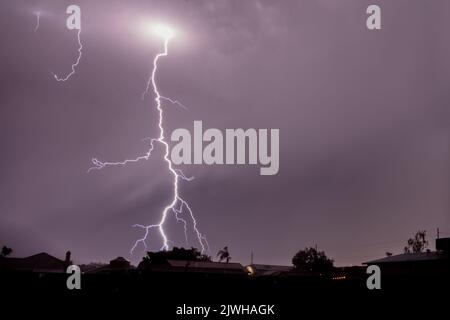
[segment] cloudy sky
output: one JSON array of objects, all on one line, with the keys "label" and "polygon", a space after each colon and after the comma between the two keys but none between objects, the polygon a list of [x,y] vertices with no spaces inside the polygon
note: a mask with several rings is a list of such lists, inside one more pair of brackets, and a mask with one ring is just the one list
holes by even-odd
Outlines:
[{"label": "cloudy sky", "polygon": [[[138,263],[144,251],[140,246],[131,257],[129,251],[135,240],[143,236],[142,230],[131,228],[134,223],[149,224],[158,222],[162,210],[172,198],[171,178],[161,157],[163,149],[157,148],[151,159],[135,164],[86,173],[92,157],[116,161],[146,153],[149,143],[142,138],[158,136],[157,113],[152,99],[141,100],[153,58],[163,48],[161,39],[142,31],[142,22],[168,24],[177,31],[169,46],[169,55],[160,61],[157,78],[161,94],[181,101],[189,110],[164,102],[165,129],[192,128],[194,120],[202,120],[204,128],[280,128],[280,170],[276,176],[259,176],[259,166],[224,166],[184,165],[179,167],[196,180],[180,183],[180,192],[195,212],[200,230],[206,235],[213,255],[226,244],[235,262],[248,263],[253,250],[255,263],[288,264],[297,250],[316,245],[340,265],[360,263],[384,255],[386,251],[400,252],[407,239],[419,229],[427,230],[432,249],[437,228],[450,237],[450,166],[450,4],[447,0],[425,1],[306,0],[288,1],[137,0],[123,1],[34,1],[0,0],[0,178],[0,244],[12,247],[17,257],[45,251],[62,258],[66,250],[71,250],[75,262],[107,261],[119,255]],[[74,2],[81,7],[83,55],[74,75],[66,82],[56,82],[51,73],[67,74],[77,55],[76,31],[66,29],[66,7]],[[382,7],[382,31],[368,31],[365,25],[367,5],[377,3]],[[183,227],[171,215],[165,227],[173,245],[184,245]],[[149,238],[150,250],[161,248],[161,238],[154,232]],[[39,29],[35,32],[37,10],[41,12]],[[190,231],[189,246],[199,246]]]}]

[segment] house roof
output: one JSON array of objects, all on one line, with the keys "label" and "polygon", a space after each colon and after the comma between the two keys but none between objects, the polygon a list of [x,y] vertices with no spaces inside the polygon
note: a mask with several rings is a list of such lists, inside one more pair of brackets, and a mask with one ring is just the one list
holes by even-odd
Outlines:
[{"label": "house roof", "polygon": [[28,270],[53,271],[57,270],[62,272],[64,265],[64,261],[50,255],[44,252],[42,252],[28,257],[20,258],[9,258],[7,257],[2,259],[2,263],[5,267],[9,269],[22,270]]},{"label": "house roof", "polygon": [[98,266],[95,266],[89,267],[89,265],[83,267],[85,273],[104,273],[122,271],[126,271],[132,269],[136,268],[135,267],[131,265],[129,261],[123,257],[118,257],[116,258],[111,260],[109,264],[98,264]]},{"label": "house roof", "polygon": [[274,275],[278,275],[282,273],[291,271],[293,268],[292,266],[272,265],[254,264],[250,264],[252,265],[247,266],[247,270],[249,270],[251,274],[255,274],[265,276]]},{"label": "house roof", "polygon": [[239,263],[230,263],[214,262],[198,261],[176,260],[167,260],[169,266],[175,269],[179,269],[183,268],[185,270],[193,271],[212,272],[235,273],[244,273],[245,271],[243,266]]},{"label": "house roof", "polygon": [[219,262],[199,261],[177,260],[167,260],[170,266],[177,267],[185,267],[186,265],[190,268],[202,268],[223,269],[243,269],[242,265],[238,263],[225,263]]},{"label": "house roof", "polygon": [[434,261],[439,260],[448,259],[448,256],[440,252],[433,252],[411,253],[407,253],[396,255],[391,256],[362,263],[367,265],[370,264],[399,263],[411,262],[428,261]]}]

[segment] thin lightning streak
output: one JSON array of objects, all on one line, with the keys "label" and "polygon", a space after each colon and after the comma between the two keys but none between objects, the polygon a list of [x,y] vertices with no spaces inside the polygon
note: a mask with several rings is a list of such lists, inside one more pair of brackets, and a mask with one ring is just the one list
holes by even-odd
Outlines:
[{"label": "thin lightning streak", "polygon": [[[169,101],[171,103],[186,110],[188,110],[188,109],[184,104],[177,100],[171,99],[171,98],[160,95],[160,99],[163,100]],[[152,78],[150,77],[147,83],[146,89],[144,91],[141,96],[141,99],[144,100],[147,93],[148,93]]]},{"label": "thin lightning streak", "polygon": [[[159,99],[161,100],[165,100],[182,108],[186,110],[188,110],[188,108],[183,104],[180,101],[171,99],[171,98],[160,95],[159,94]],[[141,100],[145,100],[145,96],[146,96],[149,90],[152,83],[153,76],[150,76],[147,82],[146,87],[141,96]]]},{"label": "thin lightning streak", "polygon": [[174,100],[170,98],[164,96],[160,96],[161,99],[164,100],[171,102],[171,103],[176,105],[186,110],[189,109],[186,106],[177,100]]},{"label": "thin lightning streak", "polygon": [[77,34],[77,38],[79,47],[78,50],[78,56],[75,62],[75,63],[72,64],[71,69],[72,71],[64,77],[59,77],[55,74],[53,72],[53,77],[54,77],[56,81],[61,82],[61,81],[64,82],[68,80],[75,72],[75,69],[78,65],[82,56],[82,51],[83,47],[80,36],[81,32],[81,28],[79,28]]},{"label": "thin lightning streak", "polygon": [[175,170],[179,177],[183,179],[183,180],[190,181],[194,180],[194,176],[188,177],[184,174],[182,170],[178,169],[175,169]]},{"label": "thin lightning streak", "polygon": [[141,96],[141,99],[144,100],[145,100],[145,97],[149,90],[152,83],[153,78],[151,77],[153,76],[150,76],[147,82],[146,87],[144,91]]},{"label": "thin lightning streak", "polygon": [[185,240],[186,245],[188,245],[187,225],[187,221],[184,219],[179,217],[179,213],[180,215],[182,213],[183,205],[182,203],[179,209],[178,209],[174,207],[173,210],[175,214],[175,219],[176,217],[177,222],[182,222],[184,226],[184,230]]},{"label": "thin lightning streak", "polygon": [[153,142],[159,140],[155,139],[151,139],[151,147],[145,155],[136,157],[137,158],[131,159],[127,159],[121,162],[103,162],[97,159],[98,158],[93,158],[91,161],[94,166],[88,169],[88,173],[93,170],[100,170],[106,167],[111,166],[123,166],[128,164],[129,163],[134,163],[138,162],[142,160],[148,160],[154,148]]},{"label": "thin lightning streak", "polygon": [[35,13],[36,17],[36,23],[35,27],[34,32],[37,32],[38,28],[39,30],[40,24],[40,12],[37,12]]},{"label": "thin lightning streak", "polygon": [[[193,222],[193,227],[196,234],[197,234],[198,240],[202,248],[201,252],[203,253],[205,251],[205,247],[203,243],[203,242],[205,239],[205,238],[199,231],[197,227],[197,222],[195,218],[192,210],[187,202],[181,198],[178,198],[182,203],[187,208],[191,218]],[[208,246],[209,248],[209,245]]]},{"label": "thin lightning streak", "polygon": [[[174,169],[172,163],[169,157],[169,146],[165,138],[163,124],[163,112],[161,102],[162,99],[168,99],[160,95],[155,79],[159,59],[168,55],[168,44],[170,37],[164,37],[164,51],[156,55],[153,61],[153,67],[151,75],[148,80],[146,90],[143,94],[143,99],[151,86],[155,95],[156,108],[159,115],[158,125],[159,131],[159,137],[150,139],[150,148],[146,154],[132,159],[127,159],[121,162],[102,162],[95,158],[92,159],[93,166],[87,171],[95,170],[99,170],[109,166],[121,166],[137,162],[143,160],[148,160],[151,155],[154,148],[154,142],[160,143],[164,148],[165,152],[163,157],[167,164],[168,169],[173,177],[173,197],[170,203],[164,209],[158,223],[149,225],[136,224],[132,227],[143,229],[145,231],[143,237],[136,240],[130,251],[132,255],[137,246],[142,245],[147,249],[147,239],[151,229],[158,229],[160,235],[163,241],[162,250],[168,250],[170,241],[167,236],[164,227],[169,212],[174,213],[177,222],[182,222],[184,226],[185,236],[186,243],[188,241],[187,232],[187,221],[179,216],[183,211],[183,207],[187,210],[189,218],[192,221],[193,229],[197,236],[197,239],[201,247],[201,252],[204,253],[209,246],[205,236],[199,232],[196,220],[192,210],[187,202],[179,196],[179,187],[178,183],[180,178],[187,181],[192,181],[195,177],[188,177],[179,169]],[[179,206],[177,209],[177,203]]]},{"label": "thin lightning streak", "polygon": [[206,236],[202,235],[201,237],[206,246],[206,252],[211,252],[209,244],[207,240]]}]

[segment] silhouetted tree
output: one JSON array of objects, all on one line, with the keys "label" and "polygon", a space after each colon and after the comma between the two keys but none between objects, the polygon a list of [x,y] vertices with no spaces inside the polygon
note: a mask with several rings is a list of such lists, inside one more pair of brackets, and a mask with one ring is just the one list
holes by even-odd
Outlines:
[{"label": "silhouetted tree", "polygon": [[407,253],[418,253],[422,252],[426,249],[428,245],[428,241],[426,239],[426,231],[424,230],[420,230],[415,234],[414,238],[410,238],[407,242],[407,246],[404,247],[404,252]]},{"label": "silhouetted tree", "polygon": [[231,258],[229,251],[227,246],[226,245],[223,249],[218,251],[217,255],[219,258],[219,262],[223,262],[221,261],[226,260],[226,263],[230,263],[229,262]]},{"label": "silhouetted tree", "polygon": [[166,264],[168,260],[175,260],[198,261],[211,261],[210,257],[201,253],[198,249],[193,247],[189,249],[175,247],[171,250],[165,251],[151,252],[147,252],[147,256],[145,256],[140,264],[140,268],[150,264],[154,265],[157,264]]},{"label": "silhouetted tree", "polygon": [[319,251],[312,247],[299,251],[293,258],[292,262],[295,267],[300,270],[304,270],[313,272],[318,273],[328,273],[332,271],[334,267],[333,266],[334,261],[328,258],[323,251]]},{"label": "silhouetted tree", "polygon": [[5,257],[11,254],[13,250],[11,248],[4,246],[3,247],[1,251],[0,256]]}]

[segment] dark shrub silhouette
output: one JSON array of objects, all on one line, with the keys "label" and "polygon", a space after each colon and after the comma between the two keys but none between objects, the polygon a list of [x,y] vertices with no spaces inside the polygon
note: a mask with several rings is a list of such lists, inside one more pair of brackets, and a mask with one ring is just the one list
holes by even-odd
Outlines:
[{"label": "dark shrub silhouette", "polygon": [[323,251],[317,251],[317,249],[310,247],[300,251],[293,257],[292,262],[296,269],[304,271],[308,271],[316,273],[330,273],[333,269],[333,260],[328,258]]},{"label": "dark shrub silhouette", "polygon": [[428,241],[426,239],[426,231],[424,230],[420,230],[416,233],[414,238],[410,238],[407,242],[407,246],[404,247],[404,252],[407,253],[419,253],[425,251],[428,245]]},{"label": "dark shrub silhouette", "polygon": [[14,251],[10,248],[5,246],[4,245],[1,251],[0,256],[5,257],[11,254]]}]

